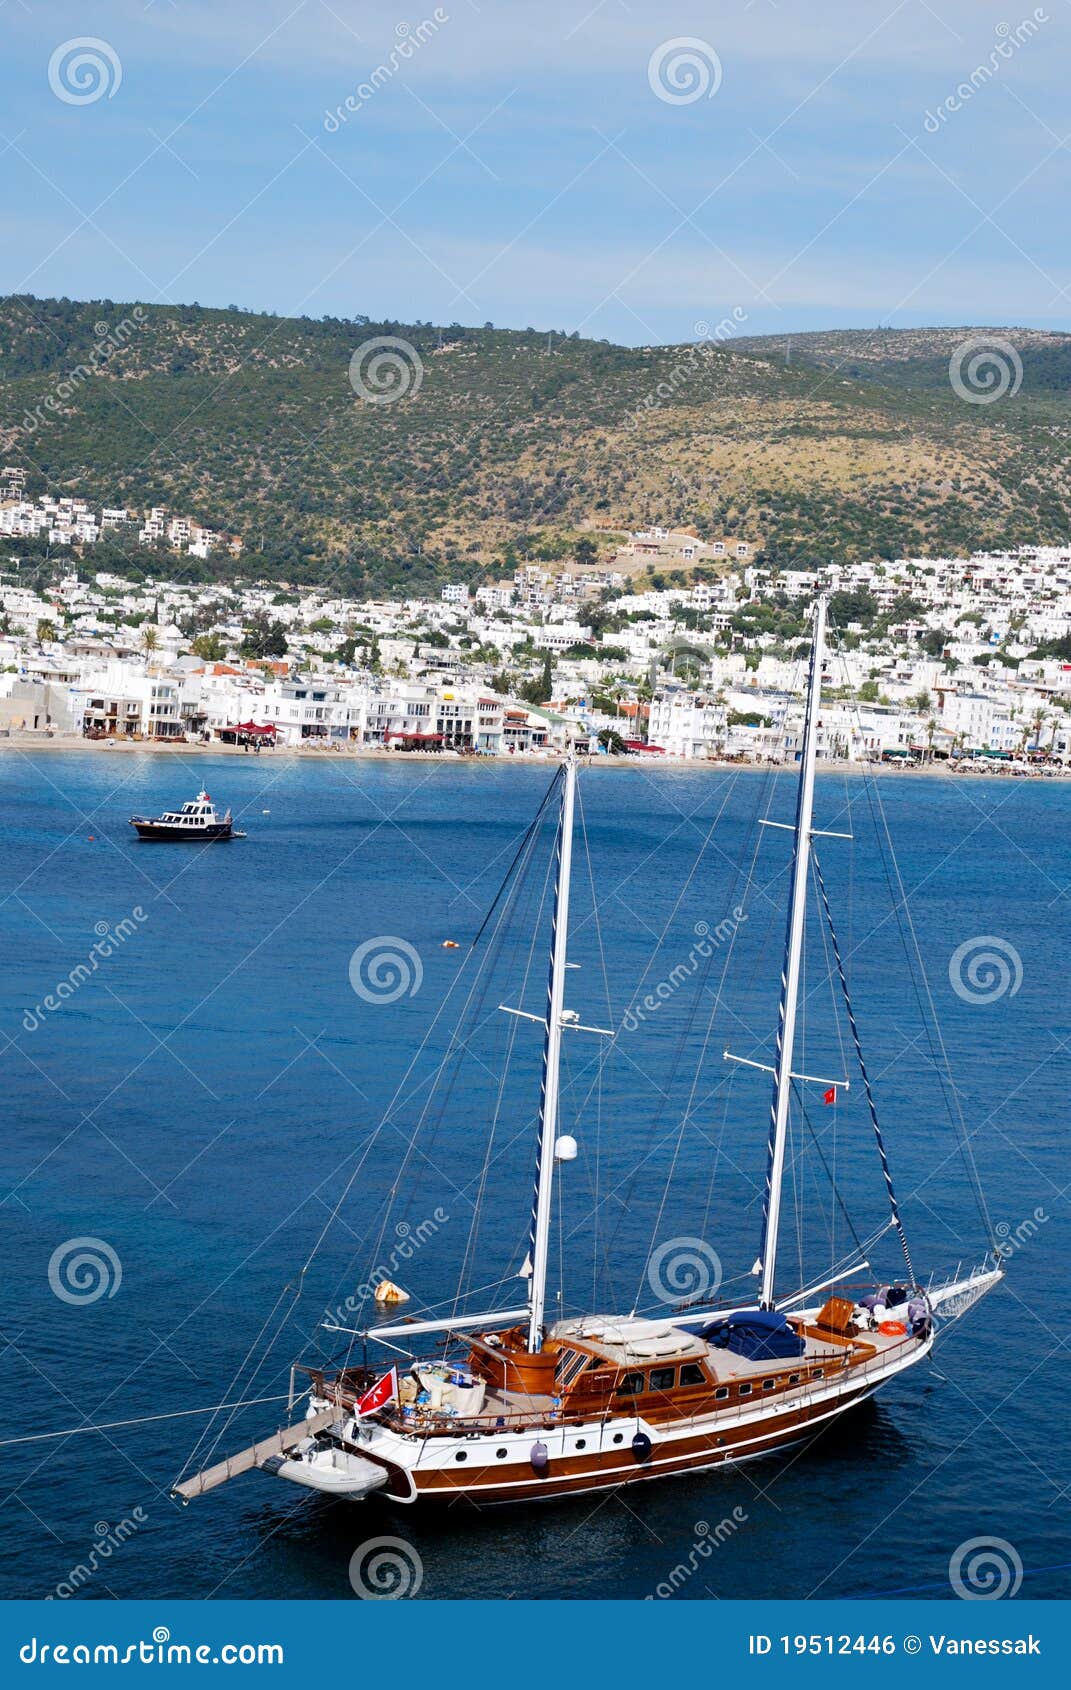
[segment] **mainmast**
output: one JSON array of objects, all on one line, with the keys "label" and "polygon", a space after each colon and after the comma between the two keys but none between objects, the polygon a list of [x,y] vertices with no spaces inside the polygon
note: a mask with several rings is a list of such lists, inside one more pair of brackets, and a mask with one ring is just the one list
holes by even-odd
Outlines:
[{"label": "mainmast", "polygon": [[807,696],[795,829],[795,837],[779,1015],[775,1076],[772,1099],[764,1228],[760,1259],[762,1277],[759,1305],[767,1309],[774,1308],[774,1287],[797,1012],[811,847],[817,730],[820,706],[827,600],[819,595],[814,611],[811,660]]},{"label": "mainmast", "polygon": [[542,1347],[559,1103],[560,1054],[568,939],[568,925],[577,759],[570,749],[564,763],[560,812],[556,849],[557,867],[548,986],[538,1144],[538,1159],[530,1241],[531,1278],[529,1304],[529,1351],[538,1352]]}]

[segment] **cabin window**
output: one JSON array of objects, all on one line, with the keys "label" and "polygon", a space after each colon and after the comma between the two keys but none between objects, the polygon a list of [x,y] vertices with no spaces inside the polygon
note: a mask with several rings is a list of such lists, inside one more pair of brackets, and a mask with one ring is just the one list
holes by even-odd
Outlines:
[{"label": "cabin window", "polygon": [[820,1379],[824,1377],[824,1370],[821,1368],[813,1368],[811,1371],[811,1379]]},{"label": "cabin window", "polygon": [[508,1453],[507,1449],[503,1448],[496,1449],[496,1458],[500,1460],[506,1458]]},{"label": "cabin window", "polygon": [[566,1349],[560,1353],[556,1368],[556,1379],[559,1389],[563,1389],[572,1383],[586,1367],[587,1361],[586,1353]]},{"label": "cabin window", "polygon": [[467,1451],[458,1451],[455,1457],[456,1461],[463,1462],[467,1460]]},{"label": "cabin window", "polygon": [[699,1385],[705,1383],[705,1375],[701,1366],[693,1363],[682,1366],[680,1373],[680,1382],[681,1386],[692,1385]]},{"label": "cabin window", "polygon": [[654,1370],[650,1376],[650,1389],[660,1391],[672,1389],[675,1379],[675,1369],[670,1367]]},{"label": "cabin window", "polygon": [[765,1392],[776,1388],[778,1382],[776,1378],[771,1378],[763,1381],[762,1387]]},{"label": "cabin window", "polygon": [[751,1383],[741,1383],[738,1389],[740,1397],[745,1397],[750,1395],[752,1391],[752,1387]]},{"label": "cabin window", "polygon": [[581,1450],[586,1448],[586,1439],[580,1438],[576,1440],[575,1446],[576,1450]]},{"label": "cabin window", "polygon": [[789,1386],[795,1386],[799,1385],[801,1381],[801,1377],[799,1373],[794,1373],[789,1376]]},{"label": "cabin window", "polygon": [[716,1400],[724,1400],[728,1398],[730,1393],[728,1386],[720,1386],[716,1388],[714,1395]]},{"label": "cabin window", "polygon": [[626,1374],[618,1385],[617,1392],[618,1396],[630,1396],[642,1393],[644,1389],[644,1374],[640,1372]]},{"label": "cabin window", "polygon": [[603,1357],[597,1356],[592,1356],[588,1363],[587,1371],[594,1371],[604,1367],[606,1364]]},{"label": "cabin window", "polygon": [[614,1444],[620,1445],[623,1440],[623,1433],[615,1433],[612,1440]]}]

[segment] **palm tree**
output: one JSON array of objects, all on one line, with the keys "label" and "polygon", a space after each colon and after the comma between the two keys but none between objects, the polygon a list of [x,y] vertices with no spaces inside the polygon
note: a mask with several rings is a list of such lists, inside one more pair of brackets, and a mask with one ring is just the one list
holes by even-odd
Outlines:
[{"label": "palm tree", "polygon": [[56,631],[54,623],[50,620],[45,618],[38,620],[36,631],[37,642],[42,645],[53,643],[56,638]]},{"label": "palm tree", "polygon": [[153,625],[149,625],[145,627],[143,634],[143,646],[146,653],[151,654],[157,650],[159,637],[157,628]]}]

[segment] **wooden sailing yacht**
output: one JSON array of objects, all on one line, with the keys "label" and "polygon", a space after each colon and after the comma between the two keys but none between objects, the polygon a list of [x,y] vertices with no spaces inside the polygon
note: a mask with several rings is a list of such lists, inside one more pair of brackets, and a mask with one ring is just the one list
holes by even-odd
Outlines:
[{"label": "wooden sailing yacht", "polygon": [[[175,1484],[174,1493],[186,1501],[254,1467],[317,1491],[352,1498],[378,1493],[402,1504],[430,1501],[521,1502],[644,1482],[768,1455],[816,1431],[928,1356],[939,1326],[959,1317],[1001,1279],[1001,1269],[988,1261],[966,1276],[922,1287],[913,1269],[831,919],[830,933],[890,1206],[889,1232],[897,1234],[905,1270],[900,1284],[858,1282],[870,1263],[856,1255],[845,1270],[782,1303],[775,1285],[792,1086],[829,1081],[795,1072],[794,1063],[808,884],[812,858],[815,773],[827,607],[820,597],[815,608],[797,801],[772,1092],[758,1295],[753,1303],[685,1310],[678,1318],[648,1319],[630,1313],[547,1320],[547,1279],[556,1165],[575,1156],[575,1142],[559,1133],[559,1068],[563,1032],[581,1026],[565,1002],[576,765],[570,754],[556,778],[560,785],[549,978],[545,1012],[541,1099],[525,1303],[509,1310],[380,1324],[350,1337],[410,1354],[411,1369],[381,1374],[367,1365],[309,1370],[306,1416],[240,1453]],[[443,1347],[432,1360],[417,1359],[412,1346],[435,1335]]]}]

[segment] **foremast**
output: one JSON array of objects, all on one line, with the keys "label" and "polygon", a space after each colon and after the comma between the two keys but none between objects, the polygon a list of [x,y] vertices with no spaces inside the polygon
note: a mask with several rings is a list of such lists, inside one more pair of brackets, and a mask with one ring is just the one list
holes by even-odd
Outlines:
[{"label": "foremast", "polygon": [[531,1266],[528,1347],[533,1354],[541,1350],[543,1339],[557,1133],[559,1113],[560,1059],[567,960],[570,889],[576,782],[576,757],[570,749],[564,762],[556,852],[556,873],[540,1103],[536,1177],[529,1248]]},{"label": "foremast", "polygon": [[797,1015],[811,850],[815,770],[827,607],[826,597],[820,594],[814,609],[811,653],[795,825],[795,834],[778,1023],[777,1044],[772,1097],[763,1232],[759,1264],[761,1271],[760,1307],[774,1309],[774,1290]]}]

